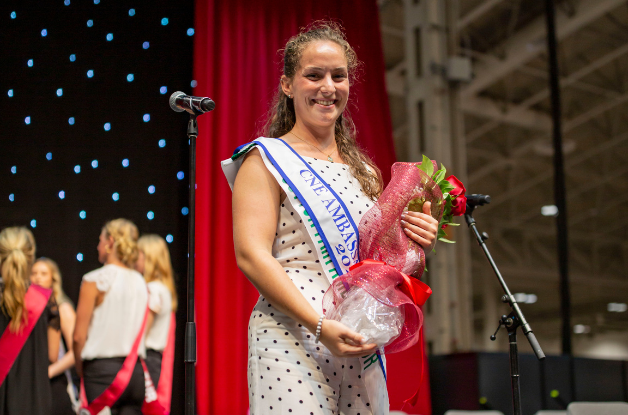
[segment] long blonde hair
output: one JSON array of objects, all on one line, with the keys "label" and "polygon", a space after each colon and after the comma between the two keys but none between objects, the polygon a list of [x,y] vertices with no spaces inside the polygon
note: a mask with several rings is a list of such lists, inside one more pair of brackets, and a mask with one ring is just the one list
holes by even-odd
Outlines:
[{"label": "long blonde hair", "polygon": [[[342,159],[349,167],[350,173],[357,179],[366,195],[372,200],[377,199],[383,190],[383,182],[380,170],[375,164],[359,147],[356,141],[356,131],[354,123],[346,107],[344,111],[335,122],[335,139],[339,153]],[[283,50],[283,74],[290,79],[293,79],[299,66],[303,52],[310,43],[317,41],[333,41],[341,47],[347,60],[349,79],[352,85],[356,78],[361,64],[354,50],[347,41],[340,25],[330,21],[317,21],[296,35],[289,39]],[[288,97],[283,91],[280,83],[267,118],[263,133],[267,137],[278,138],[290,132],[296,123],[296,116],[293,99]]]},{"label": "long blonde hair", "polygon": [[0,298],[0,307],[7,316],[11,318],[10,331],[19,332],[27,322],[28,316],[25,307],[25,296],[29,285],[31,268],[34,261],[36,248],[34,236],[31,231],[23,227],[10,227],[0,231],[0,272],[4,286]]},{"label": "long blonde hair", "polygon": [[141,237],[138,242],[139,250],[144,253],[144,277],[147,283],[155,280],[160,281],[167,287],[171,294],[172,300],[172,310],[176,312],[178,304],[176,289],[173,275],[173,271],[169,251],[166,242],[161,236],[153,234],[149,234]]},{"label": "long blonde hair", "polygon": [[139,236],[139,231],[135,224],[127,219],[119,218],[106,223],[102,229],[105,233],[107,237],[112,237],[114,242],[113,247],[115,253],[118,259],[127,266],[132,269],[138,257],[138,248],[137,243]]},{"label": "long blonde hair", "polygon": [[56,262],[49,258],[45,257],[41,257],[36,260],[33,265],[38,263],[42,263],[46,265],[51,273],[52,281],[52,288],[55,300],[58,305],[70,301],[63,289],[62,284],[62,277],[58,266]]}]

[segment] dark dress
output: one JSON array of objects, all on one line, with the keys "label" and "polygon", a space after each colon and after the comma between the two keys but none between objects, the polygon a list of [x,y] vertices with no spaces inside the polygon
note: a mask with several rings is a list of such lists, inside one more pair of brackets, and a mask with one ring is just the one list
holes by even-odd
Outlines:
[{"label": "dark dress", "polygon": [[[6,378],[0,387],[0,415],[49,415],[51,411],[52,401],[50,383],[48,376],[48,367],[50,363],[48,356],[48,341],[47,332],[48,326],[60,330],[60,321],[57,307],[53,296],[51,296],[48,304],[41,315],[10,370]],[[0,278],[0,333],[4,333],[5,329],[9,326],[10,320],[2,308],[1,296],[3,285]]]}]

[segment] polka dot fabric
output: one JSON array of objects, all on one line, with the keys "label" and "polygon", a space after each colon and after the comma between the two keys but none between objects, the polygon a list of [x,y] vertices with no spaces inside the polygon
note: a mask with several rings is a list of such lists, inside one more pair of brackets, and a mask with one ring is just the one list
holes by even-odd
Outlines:
[{"label": "polka dot fabric", "polygon": [[[274,414],[328,414],[361,415],[373,414],[360,371],[359,358],[336,358],[321,344],[315,344],[313,334],[296,322],[277,310],[265,298],[260,297],[250,317],[248,334],[249,338],[248,380],[251,415]],[[318,313],[322,314],[322,299],[329,283],[316,256],[314,244],[299,216],[287,198],[281,206],[273,250],[273,254],[293,282]],[[303,157],[311,166],[333,189],[343,199],[357,224],[373,203],[362,191],[358,181],[349,173],[348,166],[308,157]],[[295,197],[291,192],[286,197]]]}]

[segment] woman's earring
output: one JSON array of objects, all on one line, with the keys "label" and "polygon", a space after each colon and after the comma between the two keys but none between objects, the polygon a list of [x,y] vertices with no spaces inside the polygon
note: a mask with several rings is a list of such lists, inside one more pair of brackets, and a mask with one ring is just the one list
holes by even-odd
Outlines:
[{"label": "woman's earring", "polygon": [[292,95],[287,95],[289,96],[287,97],[291,99],[292,97]]}]

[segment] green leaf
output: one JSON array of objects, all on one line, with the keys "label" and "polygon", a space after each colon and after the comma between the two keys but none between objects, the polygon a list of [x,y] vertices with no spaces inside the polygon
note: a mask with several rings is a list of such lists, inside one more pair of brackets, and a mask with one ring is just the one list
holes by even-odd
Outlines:
[{"label": "green leaf", "polygon": [[452,243],[452,244],[456,242],[454,241],[449,240],[445,238],[440,237],[442,238],[438,238],[439,241],[447,243]]},{"label": "green leaf", "polygon": [[441,163],[441,171],[442,169],[445,173],[444,174],[446,173],[446,169],[444,165]]},{"label": "green leaf", "polygon": [[445,174],[445,170],[443,169],[441,169],[436,172],[433,179],[436,183],[440,183],[444,178]]},{"label": "green leaf", "polygon": [[445,180],[444,180],[439,183],[440,190],[441,189],[442,194],[448,193],[455,188],[452,184]]},{"label": "green leaf", "polygon": [[423,155],[423,157],[420,167],[419,165],[419,169],[426,173],[427,176],[431,178],[434,172],[434,168],[432,163],[430,159],[427,156]]}]

